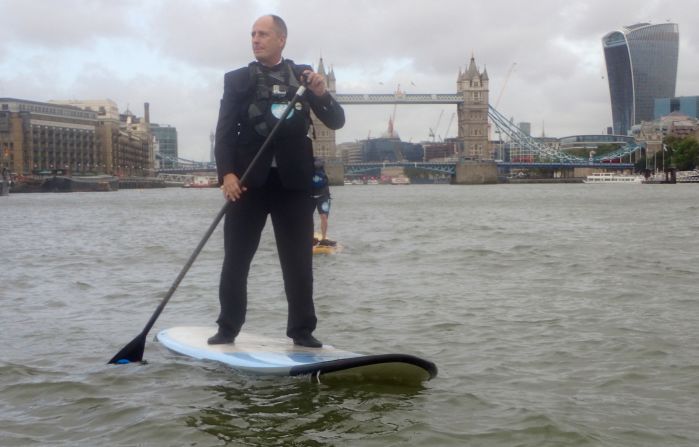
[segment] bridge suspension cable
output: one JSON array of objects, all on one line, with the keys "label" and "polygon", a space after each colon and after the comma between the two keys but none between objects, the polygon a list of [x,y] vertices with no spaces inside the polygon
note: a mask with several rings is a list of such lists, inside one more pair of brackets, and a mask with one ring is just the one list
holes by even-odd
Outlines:
[{"label": "bridge suspension cable", "polygon": [[532,152],[547,161],[556,161],[576,164],[587,163],[586,159],[565,153],[552,148],[540,143],[525,133],[500,113],[491,105],[489,105],[489,116],[498,129],[509,137],[513,143],[517,144],[519,147]]},{"label": "bridge suspension cable", "polygon": [[544,145],[525,133],[510,120],[506,118],[491,105],[489,105],[489,117],[500,131],[506,134],[514,144],[530,153],[539,157],[541,161],[557,161],[563,163],[579,164],[600,163],[605,163],[615,160],[620,160],[624,157],[642,150],[644,147],[636,143],[628,143],[616,150],[608,153],[593,157],[585,158],[573,155]]}]

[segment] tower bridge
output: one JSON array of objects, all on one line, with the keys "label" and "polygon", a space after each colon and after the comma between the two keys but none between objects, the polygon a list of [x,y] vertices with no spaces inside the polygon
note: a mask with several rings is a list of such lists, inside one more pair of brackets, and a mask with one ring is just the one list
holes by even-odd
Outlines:
[{"label": "tower bridge", "polygon": [[[499,134],[507,136],[519,154],[514,162],[499,162],[498,166],[521,167],[602,167],[612,169],[628,168],[634,166],[630,163],[631,155],[640,153],[644,149],[641,145],[629,143],[615,151],[602,155],[586,158],[573,155],[541,143],[522,131],[489,103],[489,78],[485,67],[481,72],[476,65],[474,57],[471,57],[467,70],[457,76],[457,93],[434,93],[408,94],[398,89],[392,94],[335,93],[335,77],[331,71],[331,92],[339,103],[345,105],[416,105],[439,104],[456,105],[458,118],[458,138],[463,144],[463,150],[458,157],[475,160],[493,160],[492,152],[489,147],[489,132],[491,124]],[[629,159],[629,163],[621,163],[625,156]],[[318,127],[323,128],[322,123],[317,123]],[[610,162],[615,162],[613,168]]]}]

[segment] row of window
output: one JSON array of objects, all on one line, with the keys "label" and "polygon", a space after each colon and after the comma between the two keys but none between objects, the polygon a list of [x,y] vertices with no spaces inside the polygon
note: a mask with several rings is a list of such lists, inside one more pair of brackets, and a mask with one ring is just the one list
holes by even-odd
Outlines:
[{"label": "row of window", "polygon": [[[64,116],[88,119],[95,118],[94,114],[78,110],[73,110],[41,105],[25,104],[19,104],[19,110],[22,111],[53,115],[58,116]],[[3,108],[4,111],[8,109]]]}]

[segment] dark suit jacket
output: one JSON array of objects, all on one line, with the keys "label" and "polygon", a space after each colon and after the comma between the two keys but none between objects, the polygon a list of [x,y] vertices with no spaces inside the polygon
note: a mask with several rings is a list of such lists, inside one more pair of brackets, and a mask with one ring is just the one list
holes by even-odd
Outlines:
[{"label": "dark suit jacket", "polygon": [[[219,182],[223,183],[223,176],[228,173],[234,173],[240,179],[265,139],[256,133],[248,118],[248,106],[254,99],[254,90],[248,66],[224,74],[224,92],[221,100],[215,140],[215,153]],[[314,169],[313,160],[312,141],[306,136],[284,138],[275,136],[270,147],[257,162],[246,179],[245,186],[252,188],[264,185],[274,156],[284,188],[310,191]],[[345,119],[343,109],[328,92],[320,98],[307,89],[304,97],[317,117],[327,126],[332,129],[339,129],[344,125]],[[293,71],[298,75],[311,66],[296,65],[290,60],[285,61],[292,63]]]}]

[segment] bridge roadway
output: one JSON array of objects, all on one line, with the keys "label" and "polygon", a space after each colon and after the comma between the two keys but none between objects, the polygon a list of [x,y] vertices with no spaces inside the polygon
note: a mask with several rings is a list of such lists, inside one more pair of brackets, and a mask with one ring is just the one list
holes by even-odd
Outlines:
[{"label": "bridge roadway", "polygon": [[[455,175],[457,162],[382,162],[354,163],[344,164],[344,170],[346,175],[355,175],[369,172],[379,170],[386,167],[410,167],[443,174]],[[495,161],[498,168],[534,169],[599,168],[607,170],[618,170],[633,169],[634,165],[630,163],[573,163],[551,162],[535,162],[531,163]],[[215,173],[215,168],[207,167],[198,168],[189,166],[189,167],[166,169],[159,170],[157,173],[172,174]]]},{"label": "bridge roadway", "polygon": [[[352,163],[344,165],[346,175],[360,174],[378,170],[387,167],[410,167],[443,174],[455,175],[457,162],[376,162],[374,163]],[[633,169],[634,165],[627,163],[589,163],[582,164],[554,162],[537,162],[531,163],[495,161],[498,168],[533,169],[559,169],[582,168],[602,168],[606,170],[618,170]]]},{"label": "bridge roadway", "polygon": [[386,104],[390,105],[403,103],[414,104],[460,104],[464,102],[463,94],[408,94],[401,92],[397,92],[392,94],[334,94],[335,99],[341,104],[348,105],[369,105]]}]

